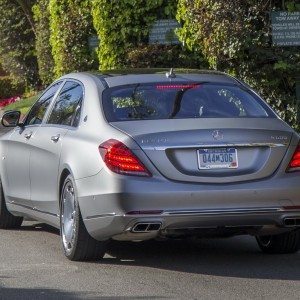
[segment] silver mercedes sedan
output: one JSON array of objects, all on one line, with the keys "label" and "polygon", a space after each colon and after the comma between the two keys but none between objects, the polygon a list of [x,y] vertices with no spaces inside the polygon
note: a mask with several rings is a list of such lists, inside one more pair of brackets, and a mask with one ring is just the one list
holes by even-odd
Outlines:
[{"label": "silver mercedes sedan", "polygon": [[246,84],[224,73],[208,71],[195,71],[191,73],[183,73],[172,71],[148,74],[106,74],[80,73],[65,75],[45,90],[24,119],[20,122],[20,111],[9,111],[3,115],[2,124],[13,129],[0,139],[1,167],[0,229],[18,228],[24,219],[37,220],[60,228],[62,245],[66,257],[71,260],[90,260],[104,257],[109,240],[130,241],[140,241],[157,238],[220,237],[248,234],[255,236],[262,251],[268,253],[292,253],[298,250],[300,243],[300,136],[274,113],[272,109]]}]

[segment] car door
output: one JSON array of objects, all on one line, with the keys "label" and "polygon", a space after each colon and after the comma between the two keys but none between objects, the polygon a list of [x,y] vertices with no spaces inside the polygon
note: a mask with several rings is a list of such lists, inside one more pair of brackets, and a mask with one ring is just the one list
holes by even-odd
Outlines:
[{"label": "car door", "polygon": [[33,106],[28,114],[22,127],[15,128],[8,141],[6,147],[5,163],[8,182],[8,188],[6,191],[8,201],[15,202],[13,203],[31,207],[30,202],[30,181],[29,170],[31,147],[29,141],[33,139],[42,121],[51,102],[58,90],[61,82],[57,82],[48,88],[37,101]]},{"label": "car door", "polygon": [[76,128],[81,106],[83,95],[83,89],[81,84],[75,81],[68,80],[64,84],[51,109],[47,117],[47,121],[44,122],[36,133],[34,138],[30,141],[32,150],[30,160],[31,200],[36,209],[42,212],[53,215],[57,215],[59,211],[58,172],[59,168],[61,151],[63,146],[65,136],[68,130]]}]

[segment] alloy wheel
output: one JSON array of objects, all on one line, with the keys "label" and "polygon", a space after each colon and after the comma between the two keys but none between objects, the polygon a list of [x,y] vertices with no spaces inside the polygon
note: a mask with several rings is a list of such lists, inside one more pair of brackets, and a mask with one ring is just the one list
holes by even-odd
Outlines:
[{"label": "alloy wheel", "polygon": [[71,181],[67,181],[63,187],[61,203],[61,230],[63,245],[66,252],[70,253],[74,245],[76,234],[76,224],[75,217],[77,209],[74,187]]}]

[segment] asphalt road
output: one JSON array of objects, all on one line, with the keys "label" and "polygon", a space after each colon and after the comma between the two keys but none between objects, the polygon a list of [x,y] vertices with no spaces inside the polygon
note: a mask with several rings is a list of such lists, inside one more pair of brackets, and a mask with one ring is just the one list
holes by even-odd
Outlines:
[{"label": "asphalt road", "polygon": [[201,240],[200,242],[182,241],[152,241],[140,243],[113,242],[110,246],[108,252],[102,261],[90,263],[71,262],[64,258],[62,253],[58,231],[42,224],[30,222],[25,222],[20,230],[8,231],[0,230],[0,299],[138,299],[300,299],[300,254],[272,256],[261,254],[253,237],[239,237],[224,239]]}]

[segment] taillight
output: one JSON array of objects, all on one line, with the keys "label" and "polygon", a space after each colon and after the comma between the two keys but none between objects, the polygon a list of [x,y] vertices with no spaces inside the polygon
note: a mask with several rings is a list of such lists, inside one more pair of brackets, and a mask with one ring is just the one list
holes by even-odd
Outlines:
[{"label": "taillight", "polygon": [[300,171],[300,145],[298,145],[289,165],[288,169],[286,170],[289,172],[296,171]]},{"label": "taillight", "polygon": [[126,175],[148,176],[147,177],[153,176],[147,169],[136,156],[128,147],[118,140],[110,139],[99,146],[99,150],[103,160],[108,168],[112,171],[119,174]]}]

